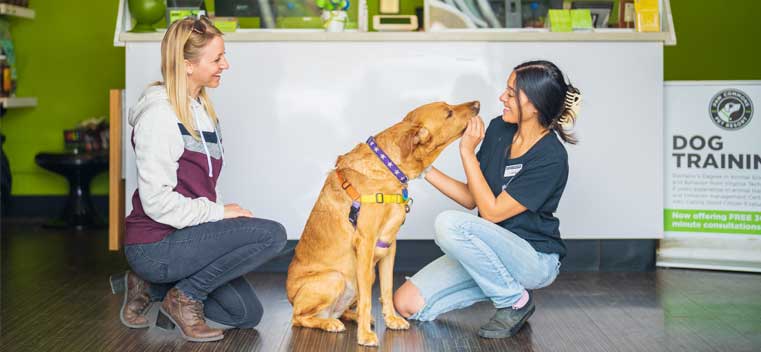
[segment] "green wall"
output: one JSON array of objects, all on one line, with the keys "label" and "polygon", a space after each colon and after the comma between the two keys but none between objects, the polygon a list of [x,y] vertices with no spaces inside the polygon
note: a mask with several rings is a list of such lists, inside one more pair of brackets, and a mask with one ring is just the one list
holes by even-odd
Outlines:
[{"label": "green wall", "polygon": [[[34,155],[41,151],[58,151],[63,149],[62,129],[73,127],[80,121],[89,117],[108,116],[108,92],[110,88],[123,88],[125,79],[124,48],[113,47],[113,40],[118,0],[113,0],[39,0],[29,2],[37,14],[33,20],[11,18],[11,29],[17,61],[18,82],[16,96],[37,96],[38,106],[34,108],[20,109],[10,109],[0,120],[0,128],[7,138],[4,147],[11,165],[13,181],[12,195],[62,195],[68,192],[66,180],[62,177],[38,167],[34,162]],[[93,183],[93,194],[107,194],[108,177],[104,172]]]},{"label": "green wall", "polygon": [[[34,20],[12,19],[11,24],[18,62],[18,96],[37,96],[40,106],[31,109],[11,110],[0,121],[0,127],[7,138],[5,150],[9,157],[13,173],[13,195],[61,195],[67,192],[66,181],[61,177],[40,168],[34,164],[34,155],[41,150],[62,150],[62,130],[73,126],[80,120],[94,116],[108,115],[108,89],[124,87],[124,49],[113,47],[113,36],[118,0],[68,0],[64,2],[51,0],[37,0],[30,3],[37,13]],[[665,80],[719,80],[750,79],[761,80],[761,27],[755,21],[761,13],[761,1],[751,0],[710,1],[706,0],[671,0],[678,43],[676,47],[665,47]],[[100,195],[107,193],[107,178],[104,172],[94,181],[93,192]]]},{"label": "green wall", "polygon": [[761,1],[757,0],[670,0],[677,34],[677,46],[664,48],[664,79],[669,80],[761,80],[761,26],[758,21],[761,14]]}]

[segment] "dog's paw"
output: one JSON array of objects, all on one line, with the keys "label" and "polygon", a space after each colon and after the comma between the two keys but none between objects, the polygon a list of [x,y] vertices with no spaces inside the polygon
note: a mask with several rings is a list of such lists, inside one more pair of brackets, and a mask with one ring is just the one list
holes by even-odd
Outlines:
[{"label": "dog's paw", "polygon": [[359,331],[358,332],[358,342],[360,345],[369,346],[378,346],[378,340],[377,336],[374,332],[370,331],[365,332]]},{"label": "dog's paw", "polygon": [[[356,322],[358,322],[358,316],[356,312],[347,310],[341,317],[341,319]],[[371,326],[375,327],[375,320],[374,318],[370,318],[370,322]]]},{"label": "dog's paw", "polygon": [[326,331],[333,332],[341,332],[346,330],[345,326],[340,320],[336,319],[329,319],[325,320],[321,325],[321,329]]},{"label": "dog's paw", "polygon": [[385,323],[387,328],[394,330],[404,330],[409,329],[409,322],[403,318],[395,315],[392,315],[385,318]]}]

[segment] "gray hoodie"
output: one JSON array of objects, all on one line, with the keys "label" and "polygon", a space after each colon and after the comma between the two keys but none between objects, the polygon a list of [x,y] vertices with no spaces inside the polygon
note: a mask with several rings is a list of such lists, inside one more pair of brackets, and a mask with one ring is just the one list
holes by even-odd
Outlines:
[{"label": "gray hoodie", "polygon": [[221,220],[224,214],[224,207],[216,186],[223,159],[223,151],[219,126],[215,126],[201,103],[191,99],[191,110],[196,124],[202,132],[200,141],[193,138],[179,121],[171,106],[164,86],[152,86],[147,88],[137,103],[130,111],[129,122],[133,129],[132,140],[135,152],[138,178],[138,186],[133,196],[133,210],[126,220],[127,233],[125,237],[125,244],[151,243],[159,241],[174,230],[203,223]]}]

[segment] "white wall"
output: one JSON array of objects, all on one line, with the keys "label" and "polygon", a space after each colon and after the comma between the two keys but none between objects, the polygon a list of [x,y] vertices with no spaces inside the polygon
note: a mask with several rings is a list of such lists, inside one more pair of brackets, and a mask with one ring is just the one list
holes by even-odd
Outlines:
[{"label": "white wall", "polygon": [[[542,42],[228,42],[225,49],[232,68],[223,75],[221,87],[210,93],[222,121],[226,160],[220,182],[225,201],[239,203],[259,216],[278,220],[287,227],[289,238],[298,238],[325,178],[337,156],[399,120],[416,106],[440,99],[454,104],[475,99],[482,101],[481,115],[486,122],[502,112],[498,97],[513,66],[530,59],[548,59],[558,64],[586,97],[576,129],[580,144],[569,147],[570,177],[558,214],[564,238],[661,238],[663,230],[663,73],[662,42]],[[431,239],[434,219],[441,210],[459,208],[424,181],[413,181],[410,189],[415,205],[400,233],[402,239]],[[161,79],[159,43],[127,43],[126,104],[131,107],[149,82]],[[455,143],[433,164],[449,174],[464,180]],[[133,150],[125,147],[127,195],[131,196],[136,184]],[[129,141],[130,128],[126,128],[125,140]],[[130,198],[126,210],[131,211]]]}]

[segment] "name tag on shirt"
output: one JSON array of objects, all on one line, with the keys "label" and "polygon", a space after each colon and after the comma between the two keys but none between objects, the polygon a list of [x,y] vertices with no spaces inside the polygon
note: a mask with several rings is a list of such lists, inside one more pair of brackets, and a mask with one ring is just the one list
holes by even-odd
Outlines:
[{"label": "name tag on shirt", "polygon": [[504,173],[504,177],[512,177],[514,176],[522,169],[523,165],[521,164],[515,164],[513,165],[506,165]]},{"label": "name tag on shirt", "polygon": [[508,185],[512,181],[513,177],[519,173],[523,166],[522,164],[514,164],[512,165],[508,165],[505,167],[504,174],[504,182],[505,182],[502,187],[503,190],[506,190]]}]

